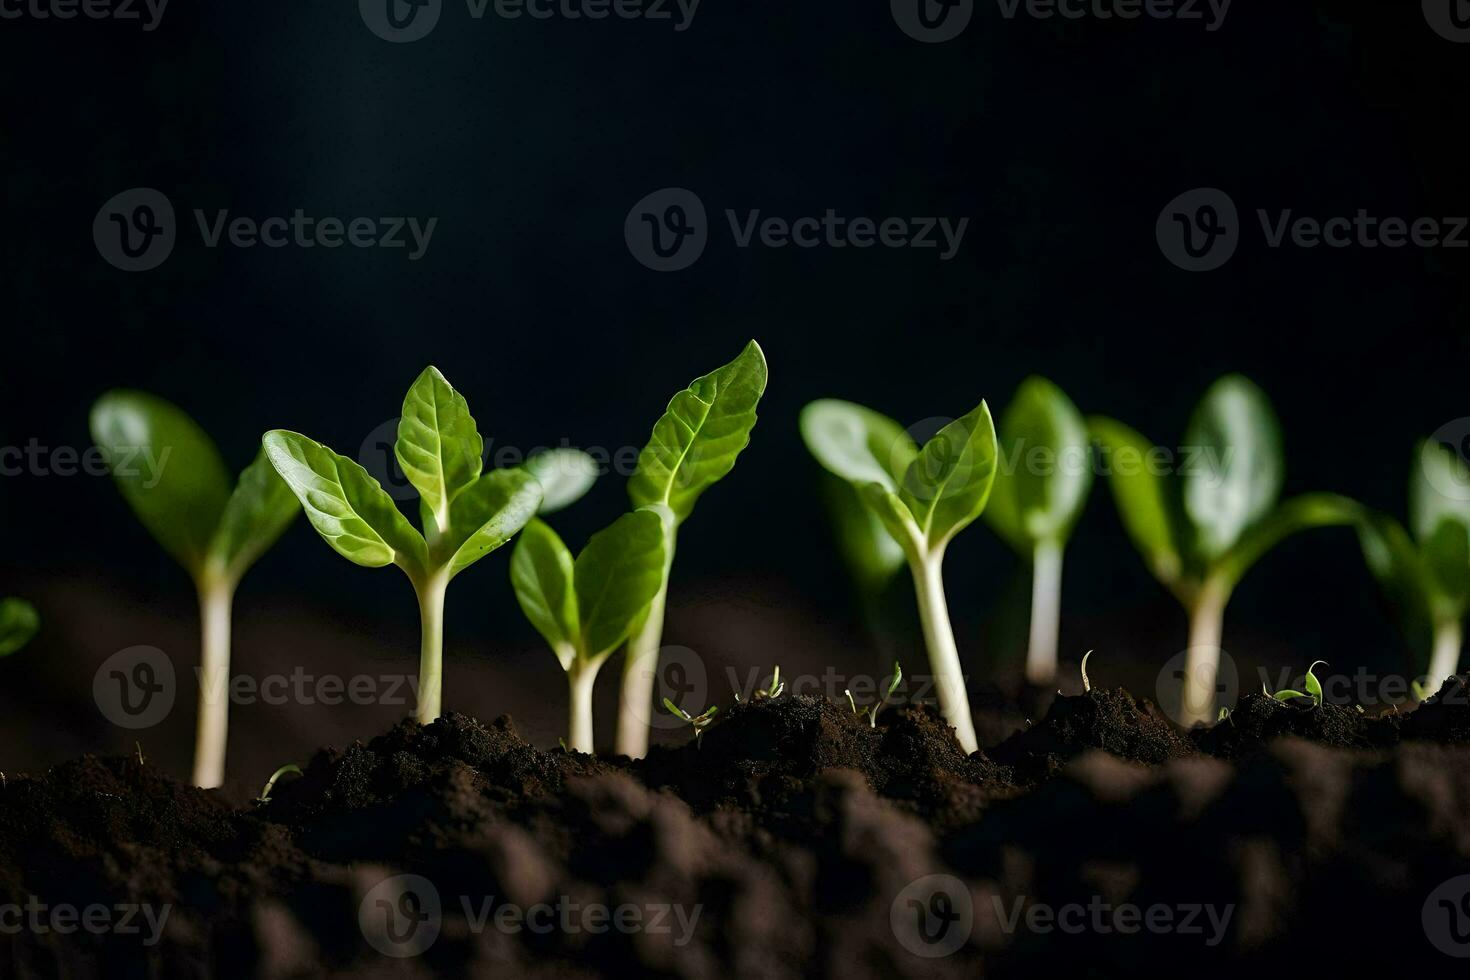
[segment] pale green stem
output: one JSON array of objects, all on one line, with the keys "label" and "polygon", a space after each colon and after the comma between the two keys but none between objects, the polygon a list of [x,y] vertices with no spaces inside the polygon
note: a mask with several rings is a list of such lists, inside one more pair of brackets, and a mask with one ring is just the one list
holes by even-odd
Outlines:
[{"label": "pale green stem", "polygon": [[1213,722],[1217,716],[1216,698],[1218,682],[1224,611],[1230,595],[1228,587],[1207,580],[1192,604],[1190,610],[1190,628],[1184,675],[1181,690],[1180,721],[1186,728],[1201,722]]},{"label": "pale green stem", "polygon": [[954,729],[960,746],[968,753],[976,752],[979,746],[972,720],[963,674],[948,612],[942,577],[943,547],[927,555],[911,556],[910,564],[914,579],[921,622],[942,715]]},{"label": "pale green stem", "polygon": [[1029,645],[1026,672],[1027,681],[1039,686],[1052,685],[1056,679],[1063,558],[1063,548],[1058,542],[1041,542],[1035,547],[1033,563],[1033,586]]},{"label": "pale green stem", "polygon": [[198,717],[193,775],[194,784],[202,788],[217,788],[222,784],[224,776],[228,731],[231,643],[231,621],[234,584],[227,575],[206,571],[199,584],[199,594],[201,625],[201,667],[199,677]]},{"label": "pale green stem", "polygon": [[666,575],[663,585],[651,603],[646,619],[628,640],[622,675],[615,743],[615,752],[637,759],[648,754],[649,729],[666,606],[668,579]]},{"label": "pale green stem", "polygon": [[589,754],[594,753],[593,718],[593,695],[596,677],[602,664],[589,664],[578,662],[567,673],[569,685],[570,707],[568,738],[568,747],[573,750]]},{"label": "pale green stem", "polygon": [[1460,658],[1463,639],[1461,622],[1454,618],[1445,618],[1438,622],[1434,631],[1434,640],[1428,677],[1430,693],[1437,693],[1444,680],[1456,673]]},{"label": "pale green stem", "polygon": [[419,724],[428,725],[440,717],[442,704],[442,662],[444,606],[449,577],[442,570],[416,583],[421,615],[421,653],[416,717]]}]

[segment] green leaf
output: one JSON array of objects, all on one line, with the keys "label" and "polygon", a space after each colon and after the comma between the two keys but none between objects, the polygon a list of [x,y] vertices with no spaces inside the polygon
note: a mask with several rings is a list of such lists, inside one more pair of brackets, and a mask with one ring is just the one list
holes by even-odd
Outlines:
[{"label": "green leaf", "polygon": [[263,449],[243,472],[227,503],[209,550],[211,561],[222,567],[231,579],[237,581],[260,556],[270,548],[300,512],[298,500],[270,463]]},{"label": "green leaf", "polygon": [[899,545],[907,555],[918,556],[925,545],[922,531],[908,508],[898,494],[887,489],[883,484],[874,482],[863,485],[857,488],[861,500],[878,519],[886,531]]},{"label": "green leaf", "polygon": [[213,441],[186,413],[162,398],[139,391],[116,390],[103,395],[94,405],[90,417],[92,439],[100,448],[125,499],[156,540],[196,578],[200,575],[231,490],[231,477]]},{"label": "green leaf", "polygon": [[1416,539],[1422,543],[1431,540],[1443,521],[1452,521],[1463,527],[1470,527],[1470,469],[1455,451],[1437,442],[1422,440],[1416,448],[1416,465],[1411,471],[1409,491],[1410,526]]},{"label": "green leaf", "polygon": [[484,474],[471,486],[458,494],[451,505],[449,529],[441,540],[438,555],[451,555],[449,564],[451,577],[503,545],[534,517],[542,500],[542,486],[532,475],[520,469],[503,469]]},{"label": "green leaf", "polygon": [[581,652],[585,659],[595,661],[609,653],[625,640],[661,587],[665,571],[665,520],[673,521],[672,514],[662,515],[652,507],[625,514],[608,527],[593,535],[574,563],[574,583],[581,629]]},{"label": "green leaf", "polygon": [[734,361],[698,379],[674,396],[639,456],[637,468],[627,487],[634,508],[657,504],[669,506],[679,524],[688,517],[700,495],[732,469],[741,451],[747,446],[756,418],[756,408],[767,384],[767,364],[759,346],[753,339]]},{"label": "green leaf", "polygon": [[595,482],[599,474],[599,467],[595,460],[582,450],[573,448],[558,448],[536,453],[522,465],[542,486],[544,493],[539,513],[545,515],[561,510],[583,497]]},{"label": "green leaf", "polygon": [[574,562],[571,553],[556,532],[541,520],[533,518],[526,526],[516,544],[511,561],[511,578],[517,601],[530,622],[557,653],[564,669],[570,669],[580,632],[576,595],[574,591]]},{"label": "green leaf", "polygon": [[1020,552],[1029,557],[1040,542],[1065,543],[1084,506],[1092,481],[1089,437],[1085,421],[1061,389],[1045,379],[1033,376],[1024,382],[1001,418],[998,439],[1002,462],[985,515],[988,523]]},{"label": "green leaf", "polygon": [[483,442],[466,401],[434,366],[429,366],[418,376],[405,397],[399,422],[395,453],[406,477],[419,492],[427,508],[437,521],[437,530],[443,531],[449,518],[450,504],[459,493],[475,483],[482,470]]},{"label": "green leaf", "polygon": [[1178,589],[1184,574],[1184,559],[1180,543],[1181,511],[1166,473],[1156,472],[1152,459],[1156,449],[1153,443],[1123,423],[1105,417],[1093,416],[1088,419],[1089,434],[1104,449],[1100,464],[1108,476],[1119,515],[1131,540],[1156,578],[1171,589]]},{"label": "green leaf", "polygon": [[828,472],[822,471],[822,491],[838,540],[840,552],[860,592],[870,597],[880,591],[905,564],[904,552],[874,512],[862,502],[860,494],[852,485]]},{"label": "green leaf", "polygon": [[1364,512],[1361,505],[1345,497],[1329,493],[1307,493],[1284,501],[1262,519],[1245,530],[1232,548],[1211,567],[1209,576],[1229,587],[1233,586],[1257,560],[1291,534],[1310,529],[1331,526],[1356,526],[1361,520]]},{"label": "green leaf", "polygon": [[1415,649],[1427,649],[1431,641],[1437,583],[1424,557],[1404,527],[1390,516],[1364,510],[1357,525],[1359,540],[1367,567],[1374,576],[1397,617],[1400,627]]},{"label": "green leaf", "polygon": [[1445,608],[1438,610],[1444,617],[1458,619],[1462,617],[1464,608],[1470,600],[1470,533],[1456,518],[1444,517],[1436,524],[1434,533],[1422,543],[1420,550],[1435,587],[1431,594]]},{"label": "green leaf", "polygon": [[855,486],[876,482],[897,493],[904,475],[918,455],[918,449],[909,433],[893,419],[857,404],[836,399],[821,399],[808,404],[800,414],[800,430],[808,450],[827,471]]},{"label": "green leaf", "polygon": [[39,614],[32,604],[20,598],[9,597],[0,600],[0,657],[11,655],[26,646],[39,630],[40,626]]},{"label": "green leaf", "polygon": [[1279,423],[1265,394],[1253,383],[1239,375],[1226,375],[1209,388],[1195,412],[1185,434],[1181,465],[1184,479],[1183,500],[1185,511],[1193,525],[1200,558],[1210,562],[1232,548],[1244,532],[1268,513],[1276,503],[1282,487],[1284,471]]},{"label": "green leaf", "polygon": [[900,486],[899,496],[917,522],[930,550],[940,547],[982,513],[993,486],[997,464],[997,440],[993,422],[987,404],[982,401],[973,411],[945,426],[928,441],[906,471]]},{"label": "green leaf", "polygon": [[1326,665],[1326,661],[1315,661],[1309,667],[1304,677],[1305,694],[1319,705],[1323,703],[1323,687],[1313,672],[1318,664]]},{"label": "green leaf", "polygon": [[371,568],[397,564],[414,577],[427,572],[428,558],[424,540],[397,508],[391,498],[361,465],[298,433],[274,429],[263,436],[263,447],[272,465],[295,494],[314,528],[337,552],[357,564]]}]

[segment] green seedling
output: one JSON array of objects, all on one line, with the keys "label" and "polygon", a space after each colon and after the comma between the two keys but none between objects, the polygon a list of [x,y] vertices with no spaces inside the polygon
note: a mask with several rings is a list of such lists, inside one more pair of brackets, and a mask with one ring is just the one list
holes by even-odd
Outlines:
[{"label": "green seedling", "polygon": [[1287,536],[1306,529],[1356,523],[1362,507],[1335,494],[1308,493],[1280,502],[1284,468],[1279,424],[1269,401],[1256,385],[1240,375],[1229,375],[1212,385],[1195,411],[1184,436],[1177,467],[1169,467],[1170,454],[1120,422],[1100,417],[1089,418],[1090,433],[1100,446],[1118,510],[1127,533],[1154,576],[1183,604],[1191,620],[1179,719],[1187,725],[1215,718],[1215,697],[1225,607],[1239,579],[1261,557]]},{"label": "green seedling", "polygon": [[807,405],[801,416],[801,431],[808,450],[828,472],[847,481],[901,549],[913,576],[922,627],[941,710],[967,753],[978,748],[959,657],[948,612],[942,577],[943,556],[952,538],[983,513],[996,475],[997,441],[993,421],[984,401],[967,415],[944,426],[921,450],[898,422],[860,405],[826,398]]},{"label": "green seedling", "polygon": [[223,782],[228,733],[228,700],[233,596],[243,575],[276,541],[300,510],[295,499],[260,452],[235,482],[213,440],[183,411],[164,399],[139,391],[116,390],[103,395],[91,410],[91,432],[124,498],[150,533],[192,576],[199,599],[202,638],[198,718],[193,780],[198,787],[215,788]]},{"label": "green seedling", "polygon": [[1435,689],[1459,668],[1463,639],[1463,625],[1470,602],[1470,470],[1453,449],[1425,439],[1417,447],[1409,485],[1410,531],[1385,514],[1368,514],[1359,525],[1359,536],[1366,562],[1395,609],[1406,637],[1418,651],[1428,648],[1426,689]]},{"label": "green seedling", "polygon": [[889,704],[892,697],[902,682],[902,671],[899,662],[895,660],[894,667],[894,674],[884,694],[880,699],[877,704],[858,709],[850,691],[845,689],[844,693],[855,716],[860,719],[864,717],[868,718],[871,728],[876,729],[876,719],[881,710]]},{"label": "green seedling", "polygon": [[1081,679],[1084,687],[1084,693],[1090,693],[1091,689],[1091,684],[1087,669],[1089,659],[1093,651],[1090,650],[1084,654],[1080,664]]},{"label": "green seedling", "polygon": [[1028,378],[1000,419],[998,441],[1002,460],[984,516],[988,524],[1024,558],[1030,561],[1032,570],[1032,598],[1029,642],[1025,670],[1027,681],[1039,686],[1052,685],[1056,677],[1064,548],[1086,502],[1092,484],[1091,447],[1085,420],[1059,387],[1041,377]]},{"label": "green seedling", "polygon": [[0,599],[0,657],[5,657],[17,652],[27,645],[39,630],[40,626],[39,614],[33,605],[24,599],[9,597]]},{"label": "green seedling", "polygon": [[1231,710],[1229,707],[1221,706],[1217,716],[1217,724],[1227,721],[1231,718]]},{"label": "green seedling", "polygon": [[1276,692],[1270,695],[1274,699],[1281,702],[1302,698],[1310,699],[1314,707],[1320,707],[1323,702],[1323,690],[1320,682],[1314,675],[1315,667],[1320,664],[1326,666],[1326,661],[1316,661],[1309,666],[1303,679],[1304,692],[1289,689]]},{"label": "green seedling", "polygon": [[284,775],[288,774],[302,775],[302,770],[298,765],[288,764],[280,767],[271,775],[260,794],[254,801],[258,805],[265,805],[271,801],[271,794],[278,780]]},{"label": "green seedling", "polygon": [[442,705],[442,650],[445,597],[451,579],[511,539],[540,509],[546,492],[537,478],[523,467],[483,471],[483,441],[466,401],[432,365],[419,375],[405,396],[394,451],[407,479],[420,495],[421,534],[398,509],[394,501],[360,464],[299,433],[277,429],[263,435],[263,445],[270,462],[302,504],[313,527],[335,551],[365,568],[396,565],[406,574],[417,594],[422,626],[416,719],[426,725],[440,717]]},{"label": "green seedling", "polygon": [[665,697],[663,703],[666,709],[672,714],[690,724],[694,732],[696,745],[700,744],[704,729],[711,723],[718,710],[717,706],[711,706],[699,715],[692,715],[673,703],[669,698]]},{"label": "green seedling", "polygon": [[662,640],[669,577],[679,528],[689,516],[702,493],[729,473],[748,442],[757,419],[756,410],[767,383],[767,365],[760,347],[753,339],[732,362],[695,380],[672,398],[638,458],[637,469],[627,485],[632,507],[663,506],[673,514],[665,549],[666,567],[656,597],[630,636],[623,671],[616,736],[616,751],[635,759],[646,755],[658,658]]},{"label": "green seedling", "polygon": [[667,564],[664,548],[674,516],[668,508],[656,504],[623,515],[605,529],[593,535],[576,559],[551,527],[537,518],[527,525],[513,551],[510,572],[515,594],[523,612],[551,647],[567,675],[570,692],[570,715],[567,743],[571,749],[589,754],[594,751],[592,700],[596,677],[604,662],[623,643],[643,616],[664,582]]}]

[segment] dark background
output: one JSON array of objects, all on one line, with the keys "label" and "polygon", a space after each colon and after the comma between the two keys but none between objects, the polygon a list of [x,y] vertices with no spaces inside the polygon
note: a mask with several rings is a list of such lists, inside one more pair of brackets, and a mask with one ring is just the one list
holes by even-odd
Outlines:
[{"label": "dark background", "polygon": [[[452,0],[431,36],[406,46],[380,41],[349,3],[174,4],[152,34],[133,22],[0,20],[5,320],[0,444],[86,448],[88,404],[114,384],[155,390],[190,410],[240,468],[267,427],[295,427],[352,456],[427,362],[449,374],[496,445],[640,446],[671,393],[759,338],[772,372],[753,443],[730,478],[707,494],[681,536],[666,642],[692,646],[712,663],[879,672],[879,658],[862,638],[794,421],[812,397],[848,396],[908,422],[961,414],[984,396],[998,412],[1027,373],[1049,375],[1086,411],[1111,414],[1172,446],[1201,391],[1223,371],[1243,370],[1272,395],[1287,433],[1288,492],[1330,488],[1401,515],[1413,440],[1466,414],[1466,251],[1266,248],[1254,209],[1310,215],[1449,216],[1470,214],[1461,140],[1469,49],[1436,36],[1415,3],[1235,3],[1217,33],[1198,22],[1006,19],[987,1],[958,40],[920,45],[897,29],[887,5],[704,1],[687,32],[666,21],[473,20]],[[4,765],[26,769],[87,749],[130,750],[135,736],[109,727],[88,699],[93,669],[115,649],[146,642],[188,664],[196,644],[190,583],[150,540],[105,477],[27,475],[0,479],[4,531],[0,592],[35,598],[47,625],[34,647],[0,664],[0,694],[10,721]],[[413,593],[396,570],[359,570],[329,551],[302,521],[246,578],[237,606],[236,669],[305,662],[319,670],[412,669],[418,653]],[[1227,613],[1226,644],[1243,662],[1407,670],[1406,653],[1345,530],[1292,539],[1248,575]],[[1099,484],[1067,557],[1063,658],[1094,648],[1093,677],[1148,693],[1156,667],[1185,644],[1185,618],[1123,538],[1107,488]],[[565,698],[558,669],[517,609],[506,579],[507,550],[458,579],[449,598],[446,705],[486,716],[509,710],[543,744],[558,734]],[[722,219],[725,207],[771,215],[966,216],[971,224],[957,258],[942,263],[933,250],[735,249]],[[983,678],[1016,665],[1017,560],[980,525],[950,549],[948,589],[967,670]],[[202,247],[191,210],[244,215],[438,217],[425,258],[387,250]],[[236,711],[231,764],[246,773],[378,730],[402,709],[254,708]],[[1174,195],[1201,185],[1227,190],[1248,224],[1242,248],[1221,271],[1191,275],[1168,264],[1154,239],[1154,218]],[[684,272],[657,274],[634,262],[623,242],[623,218],[637,199],[667,185],[698,192],[716,225],[705,256]],[[123,274],[99,258],[90,223],[104,200],[135,185],[163,190],[180,214],[180,244],[160,269]],[[613,475],[555,523],[575,547],[625,508],[624,479]],[[193,696],[143,747],[182,772],[189,752]],[[598,727],[609,734],[617,661],[607,668]],[[913,670],[923,661],[915,637],[900,638]]]}]

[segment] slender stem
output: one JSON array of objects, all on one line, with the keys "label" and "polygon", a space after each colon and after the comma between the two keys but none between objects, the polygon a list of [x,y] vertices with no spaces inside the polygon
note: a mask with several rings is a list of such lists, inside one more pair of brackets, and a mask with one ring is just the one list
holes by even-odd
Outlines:
[{"label": "slender stem", "polygon": [[1460,658],[1463,638],[1461,622],[1455,618],[1443,618],[1435,625],[1433,649],[1429,668],[1428,685],[1432,693],[1436,693],[1445,680],[1456,673]]},{"label": "slender stem", "polygon": [[573,750],[589,754],[594,753],[593,718],[593,696],[595,681],[602,662],[591,664],[579,661],[567,672],[570,697],[570,708],[568,738],[568,747]]},{"label": "slender stem", "polygon": [[201,630],[201,668],[199,676],[198,722],[193,775],[194,784],[202,788],[217,788],[223,783],[228,733],[231,642],[231,621],[234,584],[226,575],[206,572],[199,583]]},{"label": "slender stem", "polygon": [[419,723],[428,725],[440,717],[442,702],[442,659],[444,606],[449,577],[442,571],[429,576],[416,585],[421,613],[421,653],[416,717]]},{"label": "slender stem", "polygon": [[1057,664],[1063,558],[1063,549],[1059,542],[1040,542],[1035,548],[1033,563],[1033,586],[1029,645],[1026,672],[1027,681],[1039,686],[1051,685],[1055,680]]},{"label": "slender stem", "polygon": [[666,575],[663,585],[652,601],[645,621],[628,641],[622,674],[615,745],[615,752],[637,759],[647,755],[650,722],[666,606],[668,580]]},{"label": "slender stem", "polygon": [[956,731],[956,737],[965,752],[974,753],[979,747],[971,716],[964,678],[948,613],[942,578],[943,548],[929,554],[911,556],[910,563],[915,583],[919,612],[942,715]]},{"label": "slender stem", "polygon": [[1229,589],[1215,582],[1207,581],[1190,608],[1190,630],[1182,688],[1179,720],[1186,728],[1201,722],[1215,721],[1224,610],[1229,598]]}]

